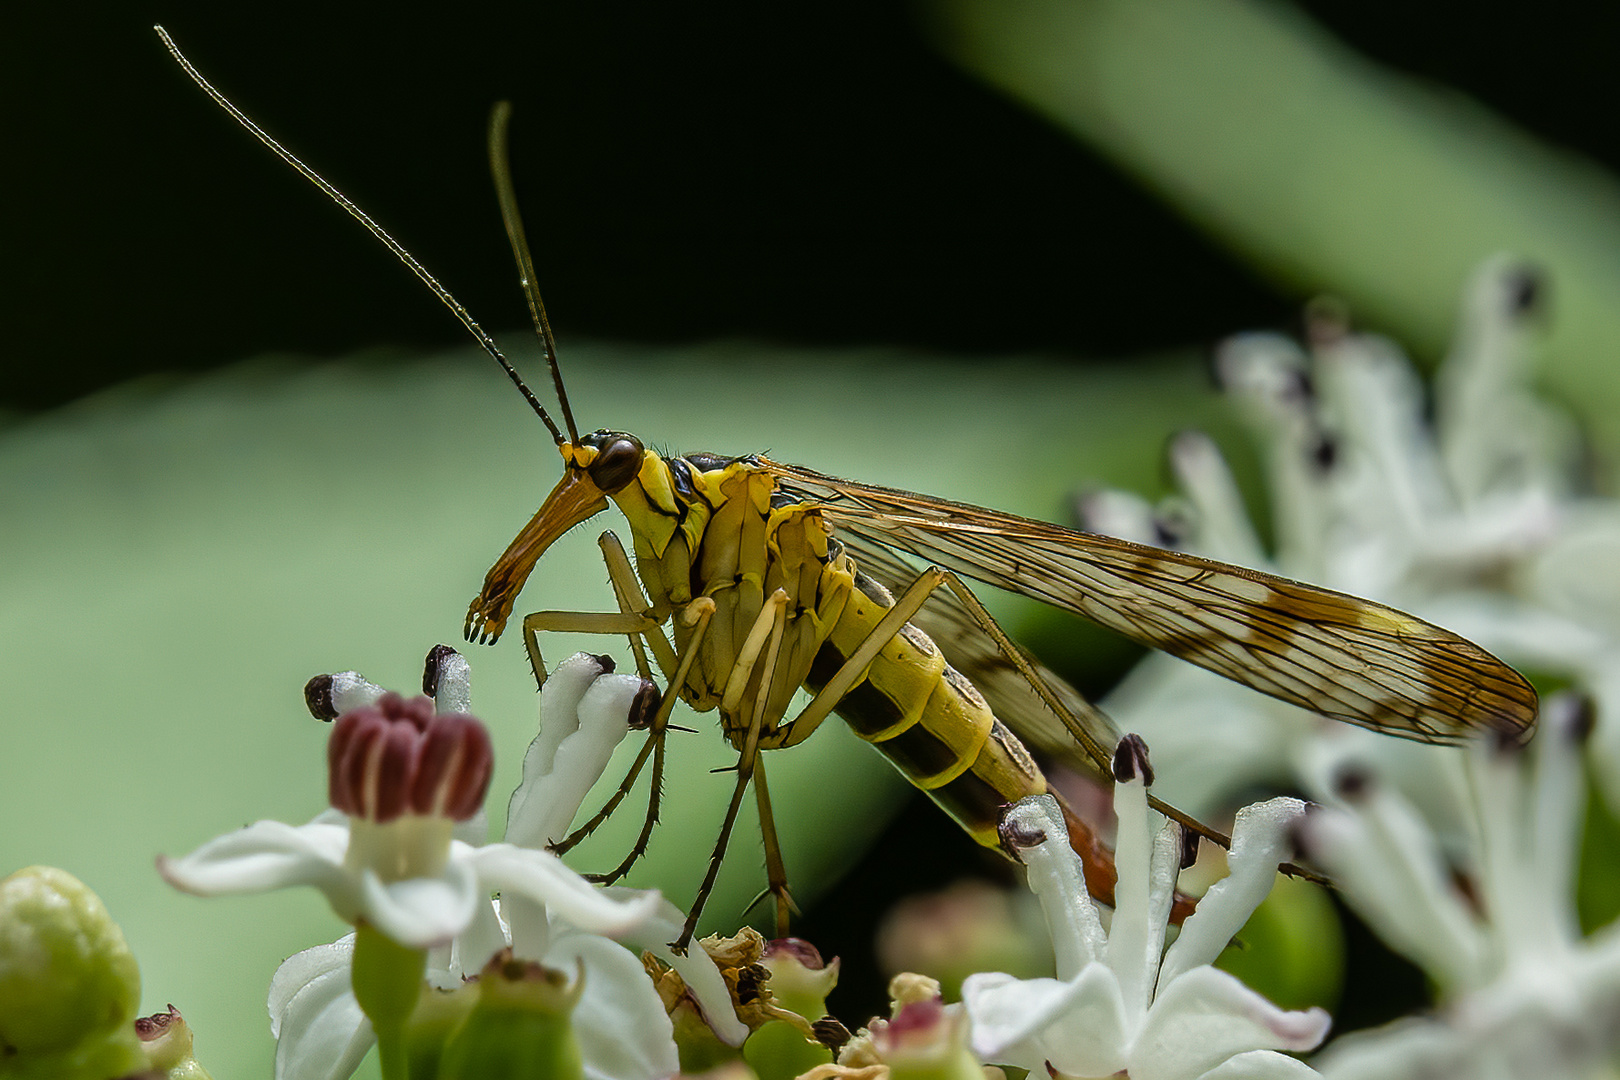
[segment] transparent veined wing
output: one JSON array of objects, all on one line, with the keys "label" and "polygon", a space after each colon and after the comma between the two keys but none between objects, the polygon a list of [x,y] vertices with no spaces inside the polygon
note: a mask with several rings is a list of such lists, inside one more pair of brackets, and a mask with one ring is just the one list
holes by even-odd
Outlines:
[{"label": "transparent veined wing", "polygon": [[1379,603],[1241,567],[911,492],[852,482],[760,458],[788,496],[816,503],[844,542],[892,547],[978,580],[1075,613],[1137,641],[1195,663],[1281,700],[1346,722],[1425,742],[1452,743],[1483,731],[1524,738],[1537,718],[1537,695],[1521,675],[1484,650],[1454,633]]}]

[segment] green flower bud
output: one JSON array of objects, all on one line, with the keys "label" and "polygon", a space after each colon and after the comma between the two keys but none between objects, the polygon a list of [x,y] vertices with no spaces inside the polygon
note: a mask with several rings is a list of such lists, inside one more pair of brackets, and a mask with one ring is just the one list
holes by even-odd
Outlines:
[{"label": "green flower bud", "polygon": [[790,1080],[818,1066],[832,1063],[835,1055],[828,1047],[807,1038],[797,1026],[781,1019],[766,1023],[750,1035],[743,1047],[743,1057],[761,1080]]},{"label": "green flower bud", "polygon": [[827,1015],[826,998],[836,984],[840,961],[824,962],[818,950],[808,942],[794,938],[773,940],[766,947],[758,963],[767,971],[770,1002],[775,1010],[792,1013],[795,1017],[768,1020],[756,1029],[743,1046],[743,1056],[762,1080],[788,1080],[834,1059],[833,1050],[816,1040],[803,1022],[813,1023]]},{"label": "green flower bud", "polygon": [[478,998],[477,983],[465,983],[453,990],[439,990],[424,982],[419,1002],[411,1016],[405,1032],[405,1048],[409,1063],[409,1080],[435,1080],[438,1076],[444,1048],[469,1014]]},{"label": "green flower bud", "polygon": [[571,1014],[583,991],[583,971],[571,983],[564,973],[513,958],[509,949],[495,956],[478,976],[478,999],[464,1022],[445,1047],[438,1075],[439,1080],[484,1080],[493,1076],[509,1080],[582,1080],[584,1073],[582,1057],[572,1030]]},{"label": "green flower bud", "polygon": [[706,1073],[738,1060],[740,1049],[728,1045],[719,1038],[690,997],[683,997],[669,1011],[681,1069],[683,1075]]},{"label": "green flower bud", "polygon": [[39,866],[25,868],[0,881],[0,1077],[106,1078],[145,1070],[147,1063],[132,1025],[139,1002],[139,971],[122,933],[98,897],[81,882],[63,870]]}]

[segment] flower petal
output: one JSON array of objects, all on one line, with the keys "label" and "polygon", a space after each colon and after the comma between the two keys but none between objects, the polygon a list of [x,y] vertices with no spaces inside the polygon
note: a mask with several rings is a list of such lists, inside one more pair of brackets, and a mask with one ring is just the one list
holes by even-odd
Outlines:
[{"label": "flower petal", "polygon": [[1131,780],[1115,780],[1113,801],[1118,822],[1115,857],[1118,878],[1115,890],[1115,909],[1108,936],[1106,964],[1115,972],[1126,1006],[1138,1018],[1147,1010],[1160,961],[1165,926],[1162,915],[1156,918],[1152,902],[1157,829],[1161,818],[1149,809],[1145,774],[1139,769]]},{"label": "flower petal", "polygon": [[429,979],[440,989],[453,989],[466,977],[477,974],[497,952],[509,944],[507,934],[493,902],[482,898],[476,906],[472,922],[454,939],[442,978],[437,978],[430,961]]},{"label": "flower petal", "polygon": [[368,869],[362,872],[360,884],[361,902],[357,915],[392,940],[407,947],[424,949],[447,943],[470,925],[477,905],[483,898],[477,876],[463,864],[451,862],[441,878],[411,878],[385,884],[374,872]]},{"label": "flower petal", "polygon": [[1108,939],[1093,901],[1086,886],[1080,861],[1067,840],[1067,826],[1054,799],[1047,795],[1022,799],[1005,812],[1006,823],[1047,839],[1020,852],[1026,866],[1028,883],[1039,899],[1054,952],[1057,974],[1062,979],[1071,979],[1091,963],[1102,961],[1107,955]]},{"label": "flower petal", "polygon": [[[549,751],[538,737],[529,752],[535,759],[534,767],[526,755],[523,781],[509,803],[506,842],[542,849],[566,837],[586,795],[605,770],[614,751],[627,733],[630,709],[641,688],[641,679],[630,675],[602,675],[591,682],[576,702],[577,727]],[[551,765],[542,773],[537,768],[549,752]]]},{"label": "flower petal", "polygon": [[1302,1061],[1284,1054],[1271,1051],[1258,1050],[1236,1055],[1200,1076],[1197,1080],[1304,1080],[1321,1077],[1320,1073]]},{"label": "flower petal", "polygon": [[556,752],[562,741],[579,728],[578,708],[580,700],[593,681],[604,672],[600,659],[583,652],[569,657],[556,666],[540,691],[540,723],[538,732],[525,753],[520,782],[509,800],[506,841],[541,848],[551,839],[540,835],[530,826],[530,813],[525,807],[536,785],[553,771]]},{"label": "flower petal", "polygon": [[429,655],[430,666],[437,659],[437,683],[433,693],[435,713],[443,715],[471,713],[470,666],[465,656],[455,650],[437,647]]},{"label": "flower petal", "polygon": [[1061,1073],[1083,1076],[1108,1076],[1126,1066],[1129,1038],[1124,1001],[1115,974],[1102,963],[1093,963],[1068,983],[1050,979],[1021,980],[1001,973],[969,975],[962,985],[962,1000],[971,1022],[971,1042],[974,1050],[984,1061],[1026,1068],[1037,1075],[1044,1074],[1048,1060]]},{"label": "flower petal", "polygon": [[1168,950],[1158,978],[1161,987],[1194,967],[1212,963],[1271,891],[1278,867],[1291,852],[1293,827],[1305,814],[1304,802],[1291,798],[1279,798],[1240,809],[1233,830],[1228,876],[1214,884],[1185,922],[1181,934]]},{"label": "flower petal", "polygon": [[264,820],[209,841],[181,859],[157,858],[158,871],[171,885],[186,892],[206,896],[259,892],[308,884],[322,890],[341,914],[344,901],[352,908],[353,882],[342,865],[348,842],[348,829],[341,825],[317,822],[295,827],[278,821]]},{"label": "flower petal", "polygon": [[[653,915],[619,938],[623,943],[654,955],[680,975],[704,1019],[722,1041],[731,1046],[741,1046],[751,1032],[747,1025],[737,1017],[731,992],[713,960],[702,947],[688,949],[685,954],[676,954],[670,945],[684,928],[686,915],[671,902],[654,893],[658,898]],[[638,890],[614,887],[603,890],[610,895],[618,897],[641,895]]]},{"label": "flower petal", "polygon": [[1359,796],[1351,812],[1327,807],[1307,814],[1298,833],[1310,856],[1330,873],[1350,903],[1387,943],[1419,964],[1446,988],[1480,985],[1486,979],[1491,949],[1488,932],[1449,878],[1439,840],[1406,800],[1383,783],[1375,782]]},{"label": "flower petal", "polygon": [[484,846],[461,857],[463,864],[473,869],[486,888],[519,896],[544,906],[553,919],[561,920],[578,929],[614,937],[628,933],[655,912],[660,898],[657,893],[641,893],[622,900],[591,884],[549,852],[502,843]]},{"label": "flower petal", "polygon": [[1331,1022],[1327,1012],[1318,1008],[1301,1011],[1283,1010],[1248,988],[1230,974],[1205,966],[1193,968],[1160,989],[1131,1053],[1129,1068],[1132,1080],[1178,1080],[1197,1077],[1239,1054],[1256,1049],[1314,1049],[1326,1035]]},{"label": "flower petal", "polygon": [[1236,480],[1219,448],[1209,436],[1199,431],[1187,431],[1176,435],[1169,448],[1170,463],[1177,481],[1196,513],[1196,546],[1200,552],[1218,560],[1249,566],[1263,566],[1268,560],[1266,550],[1259,540]]},{"label": "flower petal", "polygon": [[1337,1038],[1328,1049],[1314,1058],[1313,1063],[1329,1080],[1402,1080],[1410,1077],[1460,1075],[1456,1070],[1465,1070],[1469,1056],[1463,1035],[1441,1023],[1410,1017],[1374,1029],[1354,1032]]},{"label": "flower petal", "polygon": [[572,1028],[582,1054],[586,1076],[598,1080],[660,1080],[680,1071],[672,1024],[658,994],[637,956],[617,943],[595,935],[574,933],[559,936],[542,961],[548,967],[571,972],[581,963],[584,970],[583,994],[572,1016]]},{"label": "flower petal", "polygon": [[350,974],[354,935],[350,934],[333,943],[304,950],[282,963],[272,979],[268,1002],[273,1036],[277,1037],[275,1080],[342,1080],[353,1073],[375,1040],[373,1029],[352,994]]}]

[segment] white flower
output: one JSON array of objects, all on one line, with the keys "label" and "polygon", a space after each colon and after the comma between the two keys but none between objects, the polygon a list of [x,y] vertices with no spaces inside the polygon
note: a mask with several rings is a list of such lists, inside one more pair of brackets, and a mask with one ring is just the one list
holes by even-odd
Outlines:
[{"label": "white flower", "polygon": [[1582,702],[1563,695],[1549,701],[1531,750],[1497,748],[1484,739],[1466,749],[1462,849],[1449,829],[1438,833],[1398,791],[1352,762],[1339,771],[1335,807],[1312,811],[1300,832],[1309,854],[1333,875],[1346,899],[1387,943],[1425,968],[1440,992],[1441,1008],[1434,1019],[1406,1019],[1376,1030],[1343,1037],[1312,1063],[1333,1080],[1487,1080],[1532,1077],[1545,1080],[1614,1076],[1620,1049],[1620,929],[1613,925],[1583,940],[1572,901],[1585,798],[1580,749],[1591,722]]},{"label": "white flower", "polygon": [[[748,1034],[733,1012],[723,979],[705,952],[677,958],[668,947],[685,921],[682,913],[656,893],[593,887],[539,846],[552,831],[563,832],[628,729],[627,719],[643,686],[638,678],[605,674],[599,658],[580,653],[559,665],[540,695],[545,724],[525,760],[524,779],[512,797],[506,844],[452,846],[451,865],[461,859],[483,874],[470,918],[451,940],[441,942],[429,954],[427,981],[442,989],[453,989],[508,945],[516,957],[567,972],[583,971],[583,994],[571,1017],[588,1076],[611,1080],[645,1080],[672,1075],[678,1068],[671,1022],[634,949],[653,951],[681,971],[717,1032],[737,1044]],[[350,988],[353,934],[336,942],[306,950],[283,962],[272,982],[268,1004],[277,1045],[277,1080],[339,1080],[350,1075],[376,1039]],[[381,692],[351,672],[333,677],[332,697],[338,709],[374,698]],[[465,664],[439,683],[438,699],[466,702]],[[552,872],[568,886],[553,892]],[[583,910],[577,900],[588,895],[595,906]]]},{"label": "white flower", "polygon": [[1030,885],[1041,901],[1057,959],[1057,979],[1020,980],[1004,974],[973,974],[963,984],[963,1000],[972,1021],[972,1045],[985,1061],[1020,1066],[1042,1076],[1049,1066],[1060,1075],[1079,1077],[1129,1076],[1133,1080],[1222,1080],[1306,1077],[1316,1075],[1306,1065],[1277,1051],[1315,1048],[1330,1025],[1323,1010],[1289,1011],[1278,1008],[1211,964],[1269,891],[1304,805],[1294,799],[1277,799],[1241,810],[1233,836],[1229,876],[1211,888],[1167,950],[1164,946],[1183,847],[1180,827],[1168,822],[1154,834],[1155,818],[1147,805],[1145,745],[1128,735],[1116,753],[1114,799],[1118,820],[1116,907],[1107,933],[1085,887],[1080,863],[1067,842],[1063,816],[1050,796],[1026,799],[1009,809],[1002,832],[1028,865]]},{"label": "white flower", "polygon": [[[1350,332],[1330,313],[1317,312],[1309,357],[1290,340],[1273,334],[1244,335],[1223,345],[1217,361],[1223,384],[1247,411],[1261,438],[1275,520],[1275,555],[1266,555],[1224,459],[1206,436],[1185,434],[1170,449],[1182,500],[1159,513],[1127,496],[1109,494],[1086,503],[1087,526],[1150,543],[1174,533],[1193,551],[1386,602],[1458,632],[1517,665],[1575,676],[1597,693],[1603,713],[1620,706],[1620,503],[1574,497],[1576,441],[1568,421],[1530,393],[1529,340],[1536,281],[1524,268],[1498,257],[1480,268],[1465,297],[1457,344],[1437,377],[1432,424],[1426,417],[1423,389],[1409,362],[1384,338]],[[1124,727],[1143,732],[1155,748],[1161,794],[1197,817],[1220,811],[1235,792],[1282,785],[1305,772],[1321,738],[1362,740],[1394,770],[1426,777],[1444,754],[1355,731],[1250,692],[1167,657],[1146,659],[1103,705]],[[1620,722],[1599,729],[1615,745],[1602,755],[1614,797],[1620,797]]]},{"label": "white flower", "polygon": [[[209,842],[181,859],[158,858],[160,873],[178,889],[205,896],[251,893],[304,885],[320,889],[339,916],[350,923],[366,922],[403,946],[422,949],[446,944],[470,926],[492,890],[523,897],[565,915],[576,925],[621,932],[649,917],[658,908],[656,894],[613,899],[583,880],[551,853],[505,844],[476,846],[453,837],[457,823],[475,820],[487,788],[492,754],[484,727],[466,713],[441,713],[425,697],[410,701],[384,693],[345,714],[334,729],[329,755],[334,808],[348,815],[345,823],[326,813],[302,827],[265,819]],[[465,701],[465,664],[456,677],[441,679],[444,695]]]}]

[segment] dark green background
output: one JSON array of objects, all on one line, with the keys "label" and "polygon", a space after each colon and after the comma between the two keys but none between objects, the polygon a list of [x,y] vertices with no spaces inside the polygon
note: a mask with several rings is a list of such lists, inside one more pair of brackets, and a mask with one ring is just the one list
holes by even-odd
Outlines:
[{"label": "dark green background", "polygon": [[[368,208],[493,326],[517,326],[523,318],[482,160],[483,122],[494,99],[516,102],[515,159],[543,281],[560,335],[671,343],[735,335],[817,345],[900,343],[969,354],[1044,349],[1091,356],[1209,341],[1240,327],[1288,322],[1297,297],[1280,297],[1081,147],[940,59],[905,3],[545,3],[474,6],[170,2],[16,7],[0,35],[3,171],[0,407],[41,408],[143,371],[196,369],[270,349],[329,357],[380,344],[422,349],[460,342],[460,329],[362,234],[227,121],[173,67],[148,28],[158,20],[237,102]],[[1620,157],[1607,17],[1576,0],[1469,8],[1319,1],[1305,6],[1355,45],[1410,72],[1447,81],[1535,131],[1614,164]]]}]

